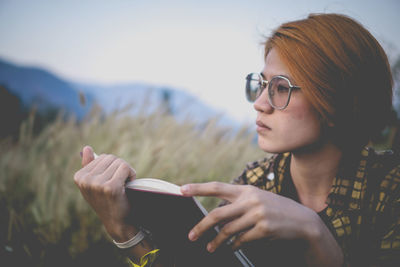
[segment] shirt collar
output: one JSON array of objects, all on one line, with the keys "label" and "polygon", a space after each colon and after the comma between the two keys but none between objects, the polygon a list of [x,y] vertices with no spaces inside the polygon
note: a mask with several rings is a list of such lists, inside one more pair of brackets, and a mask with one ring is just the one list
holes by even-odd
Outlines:
[{"label": "shirt collar", "polygon": [[[340,209],[357,210],[361,209],[361,201],[365,192],[366,184],[367,165],[368,159],[372,153],[372,149],[367,148],[363,148],[359,157],[355,160],[348,161],[344,160],[340,165],[338,174],[333,180],[331,189],[326,202],[330,208],[336,210]],[[274,183],[273,188],[275,192],[279,194],[282,193],[282,186],[284,179],[292,179],[290,175],[288,166],[290,163],[290,153],[285,153],[278,157],[274,167],[276,175],[274,181],[268,181],[267,184]]]},{"label": "shirt collar", "polygon": [[360,155],[359,160],[355,162],[358,165],[354,165],[354,161],[342,162],[337,175],[334,179],[332,185],[331,190],[326,202],[330,207],[334,209],[338,209],[359,210],[361,207],[361,201],[363,196],[365,192],[367,179],[366,180],[367,168],[367,164],[369,158],[373,152],[370,148],[363,148]]}]

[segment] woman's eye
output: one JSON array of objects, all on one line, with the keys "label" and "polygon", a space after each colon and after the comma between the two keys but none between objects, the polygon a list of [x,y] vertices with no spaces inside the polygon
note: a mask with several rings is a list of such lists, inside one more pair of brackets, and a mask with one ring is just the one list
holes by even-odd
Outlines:
[{"label": "woman's eye", "polygon": [[289,90],[289,88],[285,86],[281,85],[278,85],[277,89],[279,93],[287,93]]}]

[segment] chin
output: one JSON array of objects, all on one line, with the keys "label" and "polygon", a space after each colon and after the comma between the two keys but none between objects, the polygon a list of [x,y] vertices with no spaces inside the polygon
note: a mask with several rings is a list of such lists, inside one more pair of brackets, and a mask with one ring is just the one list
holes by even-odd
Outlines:
[{"label": "chin", "polygon": [[280,145],[280,144],[276,142],[272,142],[268,140],[263,140],[263,139],[259,137],[258,140],[258,145],[264,152],[276,154],[280,153],[284,153],[290,151],[291,151],[287,145]]},{"label": "chin", "polygon": [[315,151],[316,150],[320,149],[321,145],[321,142],[310,142],[294,143],[274,141],[272,140],[259,137],[258,140],[258,146],[264,151],[268,153],[272,153],[274,154],[290,152],[295,153],[311,153]]},{"label": "chin", "polygon": [[322,140],[309,140],[309,142],[305,141],[301,143],[297,143],[279,142],[266,139],[258,137],[258,146],[264,151],[268,153],[278,154],[279,153],[284,153],[289,152],[299,154],[309,153],[313,153],[319,150],[327,144]]}]

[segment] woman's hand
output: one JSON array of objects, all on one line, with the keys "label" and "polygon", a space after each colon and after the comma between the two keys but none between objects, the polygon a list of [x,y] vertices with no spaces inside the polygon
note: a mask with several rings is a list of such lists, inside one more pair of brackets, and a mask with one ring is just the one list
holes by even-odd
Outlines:
[{"label": "woman's hand", "polygon": [[244,243],[263,238],[272,239],[286,239],[290,240],[299,239],[303,239],[308,240],[318,229],[317,225],[322,222],[317,214],[312,210],[292,200],[270,192],[265,191],[249,185],[235,185],[215,182],[200,184],[189,184],[182,187],[182,191],[184,195],[196,196],[214,196],[229,201],[230,204],[217,208],[212,211],[189,232],[189,239],[193,241],[195,240],[210,228],[223,223],[220,233],[207,245],[207,250],[212,252],[228,239],[235,235],[236,237],[233,243],[233,249],[236,249]]},{"label": "woman's hand", "polygon": [[79,188],[84,198],[91,206],[97,214],[111,237],[118,242],[122,242],[128,240],[137,233],[137,229],[126,222],[130,210],[128,201],[125,192],[125,181],[134,179],[136,176],[135,170],[127,163],[123,160],[113,155],[101,155],[94,160],[94,153],[91,147],[85,146],[82,152],[82,168],[74,174],[74,181]]}]

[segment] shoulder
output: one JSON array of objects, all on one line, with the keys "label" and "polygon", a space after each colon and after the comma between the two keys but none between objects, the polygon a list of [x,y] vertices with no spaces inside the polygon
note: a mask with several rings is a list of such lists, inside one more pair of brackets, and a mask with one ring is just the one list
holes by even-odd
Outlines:
[{"label": "shoulder", "polygon": [[372,149],[364,148],[357,166],[346,172],[349,176],[339,177],[334,181],[331,193],[328,198],[329,207],[325,212],[327,224],[332,231],[347,257],[352,261],[366,261],[370,260],[380,266],[388,266],[383,264],[393,260],[398,261],[400,256],[400,162],[399,157],[389,151],[377,152]]},{"label": "shoulder", "polygon": [[[377,153],[379,160],[375,164],[377,167],[382,169],[382,171],[378,178],[380,180],[378,190],[379,194],[376,194],[377,201],[376,210],[380,210],[384,211],[389,214],[389,216],[393,218],[395,216],[400,214],[400,158],[398,155],[391,153],[387,153],[381,154]],[[400,215],[396,217],[400,220]]]},{"label": "shoulder", "polygon": [[[365,166],[365,170],[362,189],[361,190],[361,199],[360,206],[361,215],[368,218],[364,223],[371,224],[371,232],[375,228],[376,233],[381,232],[384,236],[384,232],[388,232],[394,226],[398,227],[400,223],[400,160],[399,156],[390,151],[377,152],[372,149],[368,149],[368,157],[364,158]],[[398,237],[400,237],[400,229],[398,229],[396,233],[392,232]],[[359,173],[362,168],[359,168],[358,171]],[[363,164],[361,160],[360,166]]]},{"label": "shoulder", "polygon": [[400,192],[400,158],[390,151],[381,152],[377,152],[371,148],[364,148],[361,152],[360,158],[357,158],[357,165],[349,164],[347,169],[343,171],[334,179],[331,191],[327,201],[331,208],[338,210],[360,211],[365,214],[375,214],[372,216],[380,216],[388,213],[382,211],[389,206],[397,205]]},{"label": "shoulder", "polygon": [[379,246],[383,258],[390,254],[389,258],[395,258],[400,261],[400,250],[400,157],[394,153],[388,152],[375,152],[374,160],[371,166],[371,175],[367,182],[367,193],[369,187],[372,192],[369,199],[367,201],[371,209],[371,220],[375,226],[376,233],[379,237]]},{"label": "shoulder", "polygon": [[372,151],[373,155],[373,160],[369,163],[370,167],[369,173],[369,178],[367,182],[367,187],[373,187],[369,189],[373,191],[379,192],[379,196],[377,196],[380,201],[390,202],[398,200],[400,196],[400,156],[390,151]]}]

